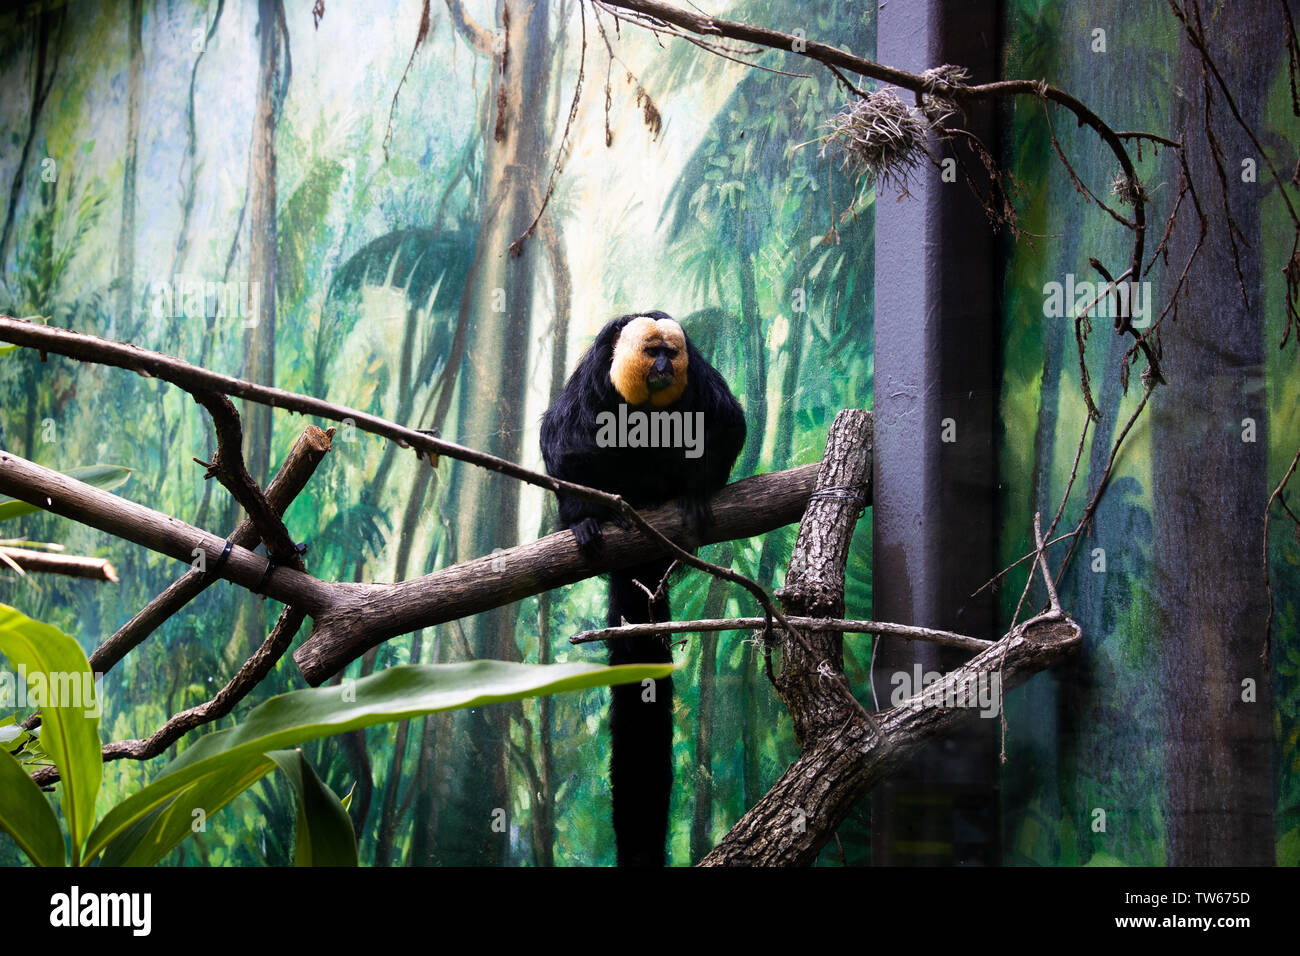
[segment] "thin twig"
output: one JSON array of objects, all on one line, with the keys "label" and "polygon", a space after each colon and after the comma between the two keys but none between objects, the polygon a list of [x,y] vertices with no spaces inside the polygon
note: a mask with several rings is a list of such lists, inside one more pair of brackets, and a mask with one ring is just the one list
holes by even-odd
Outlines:
[{"label": "thin twig", "polygon": [[1298,448],[1286,473],[1271,494],[1264,510],[1263,521],[1263,533],[1262,558],[1269,608],[1266,624],[1261,660],[1267,660],[1271,642],[1271,630],[1275,610],[1269,559],[1269,535],[1272,507],[1274,500],[1279,498],[1300,464],[1300,448]]},{"label": "thin twig", "polygon": [[[865,633],[896,637],[978,652],[987,648],[992,642],[949,631],[866,620],[789,616],[787,623],[800,631],[814,632],[827,631],[847,633]],[[765,627],[765,619],[754,617],[633,624],[584,631],[568,639],[570,643],[576,645],[636,636],[655,636],[683,632],[714,632],[734,630],[755,630]]]},{"label": "thin twig", "polygon": [[[1147,200],[1123,139],[1080,99],[1043,81],[1008,80],[972,85],[912,73],[853,55],[827,44],[774,30],[687,11],[658,0],[600,0],[606,10],[614,6],[634,15],[634,22],[647,29],[658,29],[657,24],[669,25],[711,38],[726,38],[798,54],[815,61],[918,93],[960,105],[981,100],[1027,95],[1058,104],[1073,113],[1077,121],[1093,130],[1118,160],[1125,181],[1133,195],[1134,216],[1131,222],[1115,214],[1117,219],[1134,232],[1129,267],[1131,274],[1137,275],[1144,260]],[[1148,364],[1146,374],[1153,383],[1163,384],[1158,356],[1146,338],[1129,328]]]},{"label": "thin twig", "polygon": [[1052,580],[1048,570],[1045,554],[1045,547],[1043,535],[1041,528],[1041,514],[1036,511],[1034,519],[1034,527],[1037,546],[1037,563],[1040,568],[1048,594],[1050,605],[1050,609],[1057,612],[1061,611],[1061,606],[1055,585]]},{"label": "thin twig", "polygon": [[1148,383],[1141,400],[1111,448],[1108,460],[1093,495],[1076,525],[1076,534],[1056,576],[1056,582],[1059,584],[1077,545],[1085,530],[1090,524],[1102,494],[1108,484],[1119,450],[1126,437],[1148,402],[1154,387],[1152,383]]}]

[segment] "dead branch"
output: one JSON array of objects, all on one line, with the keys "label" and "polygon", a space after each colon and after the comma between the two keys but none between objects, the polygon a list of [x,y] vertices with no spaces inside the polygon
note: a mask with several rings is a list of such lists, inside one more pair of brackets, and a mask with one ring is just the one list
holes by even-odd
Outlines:
[{"label": "dead branch", "polygon": [[[168,619],[219,578],[215,575],[191,568],[156,597],[92,652],[89,658],[90,670],[96,674],[105,674]],[[310,424],[294,445],[266,492],[266,499],[275,514],[282,514],[302,490],[324,456],[329,451],[334,429],[324,431]],[[251,548],[257,545],[258,535],[251,521],[245,518],[232,533],[229,540],[242,547]],[[40,716],[37,712],[22,722],[25,729],[31,730],[40,725]]]},{"label": "dead branch", "polygon": [[[951,730],[958,721],[978,711],[972,704],[992,702],[1001,711],[1002,678],[1014,684],[1059,660],[1080,642],[1079,628],[1056,610],[1012,630],[997,644],[984,643],[978,657],[886,712],[872,715],[853,697],[843,670],[842,638],[837,630],[808,633],[812,654],[790,641],[782,641],[782,669],[775,686],[791,713],[802,753],[768,793],[749,810],[700,865],[802,865],[811,863],[861,797],[927,742]],[[859,486],[870,472],[871,422],[862,412],[841,411],[830,431],[818,481],[801,525],[781,599],[786,611],[838,614],[843,606],[844,570],[858,506],[851,495],[827,493]]]},{"label": "dead branch", "polygon": [[212,418],[218,445],[217,452],[212,463],[196,461],[206,467],[205,479],[215,477],[244,509],[269,554],[279,563],[286,564],[299,570],[305,570],[295,545],[279,514],[270,504],[266,496],[247,470],[242,450],[243,430],[238,412],[228,398],[218,393],[198,391],[194,396],[196,401],[208,410]]},{"label": "dead branch", "polygon": [[[790,625],[802,631],[833,631],[843,633],[863,633],[896,637],[906,640],[932,643],[979,653],[991,646],[992,642],[954,632],[868,620],[810,617],[787,615],[786,619]],[[764,619],[756,617],[744,617],[625,625],[584,631],[569,638],[569,642],[574,645],[612,640],[632,636],[662,635],[685,632],[718,632],[732,630],[761,630],[764,626]]]},{"label": "dead branch", "polygon": [[[602,526],[604,552],[599,566],[586,562],[570,530],[559,532],[526,544],[467,561],[413,580],[390,585],[327,585],[340,590],[340,600],[316,614],[314,632],[293,654],[307,682],[316,686],[370,648],[390,638],[418,628],[457,619],[612,570],[675,553],[636,532],[610,523]],[[724,488],[710,502],[715,524],[698,540],[693,539],[689,524],[675,502],[645,513],[645,519],[663,534],[690,547],[762,534],[795,521],[807,502],[820,464],[745,478]]]},{"label": "dead branch", "polygon": [[[1082,645],[1082,631],[1072,619],[1042,616],[1021,625],[977,657],[893,709],[873,715],[880,732],[871,726],[865,713],[848,718],[807,747],[770,790],[699,864],[705,866],[811,865],[824,844],[862,796],[901,767],[915,752],[981,711],[971,707],[946,707],[945,702],[969,700],[982,679],[987,687],[1003,663],[997,689],[999,711],[1004,694],[1042,670],[1054,666]],[[827,679],[828,693],[839,682]]]},{"label": "dead branch", "polygon": [[[691,12],[657,0],[596,0],[596,8],[617,8],[631,12],[634,22],[651,30],[664,23],[699,35],[737,40],[807,57],[824,65],[865,76],[915,93],[919,106],[926,97],[958,106],[999,97],[1030,96],[1055,103],[1071,112],[1079,123],[1093,130],[1119,162],[1128,194],[1133,198],[1134,215],[1132,223],[1120,219],[1134,234],[1129,271],[1135,277],[1141,270],[1145,239],[1147,198],[1123,139],[1080,99],[1044,81],[1005,80],[969,86],[935,70],[919,75],[850,54],[827,44],[770,29]],[[1131,334],[1148,363],[1148,375],[1154,383],[1164,383],[1157,354],[1145,337],[1124,316],[1120,332]],[[1140,138],[1141,134],[1126,131],[1126,138]]]},{"label": "dead branch", "polygon": [[117,583],[119,579],[111,563],[106,559],[60,554],[5,546],[0,548],[0,561],[11,564],[22,572],[50,573],[105,581]]},{"label": "dead branch", "polygon": [[0,488],[3,493],[189,564],[202,551],[210,573],[288,604],[299,605],[311,611],[327,607],[332,598],[331,586],[292,568],[276,568],[274,573],[267,576],[268,559],[242,546],[232,545],[224,562],[219,562],[227,540],[176,519],[33,463],[0,449]]},{"label": "dead branch", "polygon": [[[105,762],[123,758],[146,760],[158,755],[186,733],[228,715],[268,674],[281,657],[306,616],[292,607],[286,607],[263,643],[241,667],[234,677],[210,700],[174,715],[158,730],[147,738],[110,743],[101,749],[102,758]],[[59,780],[58,768],[46,765],[30,775],[38,785],[47,786]]]},{"label": "dead branch", "polygon": [[[167,619],[176,613],[219,577],[191,569],[171,584],[117,631],[94,650],[90,657],[91,669],[97,673],[106,673]],[[330,450],[334,429],[323,430],[309,424],[291,450],[266,492],[266,497],[276,514],[282,514],[303,489],[326,453]],[[231,532],[230,539],[235,545],[250,549],[256,546],[259,537],[250,519],[245,519]]]}]

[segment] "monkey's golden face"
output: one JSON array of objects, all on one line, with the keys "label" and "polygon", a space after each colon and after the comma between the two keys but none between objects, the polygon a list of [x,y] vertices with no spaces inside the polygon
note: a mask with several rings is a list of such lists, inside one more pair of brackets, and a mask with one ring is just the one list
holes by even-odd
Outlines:
[{"label": "monkey's golden face", "polygon": [[631,405],[668,406],[680,398],[687,383],[687,354],[685,334],[679,324],[671,319],[656,320],[648,316],[641,316],[632,320],[623,328],[615,345],[610,370],[610,380],[623,399]]}]

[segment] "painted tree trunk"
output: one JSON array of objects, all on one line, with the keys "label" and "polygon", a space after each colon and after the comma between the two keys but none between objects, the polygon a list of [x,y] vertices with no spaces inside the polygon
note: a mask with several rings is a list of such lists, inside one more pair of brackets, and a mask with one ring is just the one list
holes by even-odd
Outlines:
[{"label": "painted tree trunk", "polygon": [[[1154,580],[1162,640],[1167,810],[1165,825],[1169,865],[1273,865],[1274,859],[1271,666],[1260,659],[1267,606],[1261,557],[1263,511],[1268,497],[1264,373],[1265,328],[1260,261],[1260,204],[1268,179],[1243,184],[1240,163],[1249,156],[1264,165],[1216,89],[1209,123],[1223,152],[1232,216],[1251,246],[1239,255],[1249,303],[1243,303],[1222,202],[1222,189],[1206,131],[1205,96],[1200,55],[1184,40],[1177,82],[1183,92],[1179,121],[1194,186],[1210,221],[1205,244],[1190,275],[1177,323],[1165,330],[1165,374],[1170,383],[1153,398],[1155,535]],[[1258,124],[1273,73],[1268,62],[1283,24],[1272,5],[1246,5],[1208,25],[1208,45],[1247,123]],[[1171,240],[1166,296],[1197,240],[1198,223],[1187,215]],[[1243,680],[1255,683],[1253,701],[1244,700]]]},{"label": "painted tree trunk", "polygon": [[[472,290],[472,321],[468,324],[458,390],[457,433],[459,440],[514,462],[522,458],[522,443],[534,281],[544,253],[536,237],[524,242],[519,256],[510,256],[510,244],[527,229],[537,211],[538,182],[544,182],[550,160],[540,104],[545,104],[552,60],[548,49],[550,5],[546,0],[500,0],[497,13],[505,44],[493,52],[492,111],[485,131],[482,212]],[[494,726],[483,709],[456,713],[450,720],[452,746],[440,777],[444,799],[433,852],[441,864],[502,864],[509,858],[509,838],[492,827],[494,811],[510,808],[503,726]],[[447,499],[456,555],[462,560],[517,543],[520,484],[509,478],[458,464],[452,470]],[[520,660],[514,636],[518,607],[512,604],[464,621],[463,633],[472,657]]]}]

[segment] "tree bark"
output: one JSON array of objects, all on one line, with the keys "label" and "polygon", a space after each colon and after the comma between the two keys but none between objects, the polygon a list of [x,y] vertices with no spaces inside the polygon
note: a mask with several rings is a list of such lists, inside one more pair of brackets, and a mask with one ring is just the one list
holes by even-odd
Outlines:
[{"label": "tree bark", "polygon": [[[810,632],[797,641],[787,634],[780,639],[781,670],[774,683],[791,714],[802,754],[762,799],[732,829],[700,865],[805,865],[811,863],[855,805],[875,784],[899,768],[929,740],[951,732],[972,710],[968,707],[944,707],[943,700],[966,700],[970,688],[998,673],[1002,689],[1057,661],[1080,642],[1079,629],[1063,615],[1029,622],[893,710],[871,717],[853,696],[843,670],[842,636],[837,632]],[[822,467],[800,527],[784,588],[778,593],[787,614],[836,617],[843,613],[845,567],[854,524],[863,504],[869,500],[872,468],[872,419],[869,412],[850,410],[840,412],[830,430]]]}]

